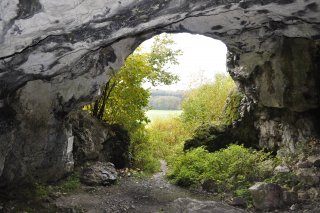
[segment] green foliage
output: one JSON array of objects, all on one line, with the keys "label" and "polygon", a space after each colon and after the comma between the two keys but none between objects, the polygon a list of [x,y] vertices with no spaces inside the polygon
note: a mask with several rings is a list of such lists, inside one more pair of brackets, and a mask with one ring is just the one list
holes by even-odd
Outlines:
[{"label": "green foliage", "polygon": [[81,185],[78,171],[71,174],[71,175],[57,183],[56,185],[52,186],[52,191],[57,192],[65,193],[69,193],[75,191],[79,189]]},{"label": "green foliage", "polygon": [[178,80],[178,77],[168,72],[169,64],[178,64],[176,57],[181,54],[181,50],[174,50],[172,46],[174,43],[173,39],[167,34],[156,36],[150,52],[143,52],[140,47],[126,59],[124,64],[118,72],[108,77],[112,77],[106,84],[103,89],[102,96],[96,102],[84,107],[85,110],[89,110],[94,116],[105,121],[110,124],[119,124],[130,132],[131,142],[130,149],[132,156],[134,166],[143,169],[148,173],[153,173],[159,169],[159,162],[153,155],[154,151],[153,147],[149,144],[148,136],[144,128],[149,121],[145,114],[148,104],[150,95],[150,91],[142,87],[143,83],[148,82],[155,86],[161,84],[169,85]]},{"label": "green foliage", "polygon": [[189,137],[189,132],[185,129],[183,124],[179,118],[168,118],[164,119],[157,119],[152,122],[146,129],[141,128],[133,134],[131,147],[131,151],[134,159],[134,166],[143,169],[145,172],[150,174],[159,171],[160,165],[159,160],[163,159],[167,161],[169,165],[175,161],[176,156],[180,155],[182,151],[183,144],[185,139]]},{"label": "green foliage", "polygon": [[299,178],[292,172],[288,172],[284,173],[280,173],[276,174],[273,176],[267,179],[266,178],[266,182],[274,183],[278,184],[283,187],[289,189],[290,189],[295,186],[297,186],[300,182],[299,183]]},{"label": "green foliage", "polygon": [[70,193],[75,191],[79,189],[81,185],[80,181],[79,174],[78,172],[73,173],[67,177],[52,185],[48,185],[41,183],[35,183],[34,186],[34,198],[42,200],[48,198],[50,194],[61,193]]},{"label": "green foliage", "polygon": [[152,121],[163,119],[178,117],[181,115],[182,111],[178,110],[148,110],[146,113],[147,116],[150,121],[147,126],[148,126],[154,122]]},{"label": "green foliage", "polygon": [[230,76],[226,76],[220,74],[215,76],[215,82],[211,84],[207,84],[195,89],[191,90],[187,95],[183,102],[182,106],[183,112],[182,117],[183,121],[189,125],[191,129],[198,126],[203,123],[209,123],[213,122],[217,123],[223,111],[227,97],[230,92],[235,86],[233,81]]},{"label": "green foliage", "polygon": [[222,192],[247,188],[254,182],[264,180],[272,171],[262,169],[259,165],[270,158],[269,154],[263,152],[251,150],[238,145],[232,145],[227,148],[213,153],[210,153],[202,147],[191,150],[180,156],[176,160],[168,177],[173,180],[176,184],[184,186],[190,186],[200,184],[201,181],[208,180],[214,181],[217,186],[218,192]]},{"label": "green foliage", "polygon": [[176,57],[181,54],[181,50],[174,50],[172,47],[175,41],[168,35],[164,34],[156,37],[149,53],[143,52],[141,48],[137,48],[137,50],[127,58],[124,64],[118,72],[113,74],[110,79],[104,87],[102,96],[96,102],[85,107],[85,109],[90,111],[95,116],[111,124],[117,123],[123,126],[130,131],[134,131],[140,124],[148,121],[145,115],[145,109],[147,108],[150,92],[142,87],[143,83],[148,82],[155,86],[161,84],[169,85],[178,80],[177,76],[170,73],[166,70],[169,68],[168,64],[178,64]]},{"label": "green foliage", "polygon": [[149,141],[154,150],[154,156],[158,159],[165,159],[170,165],[170,162],[174,161],[177,155],[182,153],[182,149],[184,141],[191,136],[189,132],[184,126],[180,118],[171,117],[173,118],[158,119],[154,120],[148,127],[147,132],[149,136]]},{"label": "green foliage", "polygon": [[225,104],[224,108],[219,119],[220,123],[224,124],[225,125],[230,125],[235,121],[237,121],[240,117],[239,106],[240,108],[241,100],[243,99],[244,95],[235,88],[233,89],[232,89],[227,98]]},{"label": "green foliage", "polygon": [[34,186],[35,188],[35,195],[34,193],[35,198],[40,199],[44,199],[48,197],[49,193],[45,185],[43,184],[37,183],[36,182]]},{"label": "green foliage", "polygon": [[139,126],[141,127],[135,130],[131,137],[130,153],[131,151],[132,155],[133,161],[133,166],[137,168],[143,169],[147,174],[151,174],[157,172],[160,168],[160,164],[159,159],[156,158],[154,154],[155,152],[154,148],[150,142],[148,136],[148,135],[144,127],[145,126]]}]

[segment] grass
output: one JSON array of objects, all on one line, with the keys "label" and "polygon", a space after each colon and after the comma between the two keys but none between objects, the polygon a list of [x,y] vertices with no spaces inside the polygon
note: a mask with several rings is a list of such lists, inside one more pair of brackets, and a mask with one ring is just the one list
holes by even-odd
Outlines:
[{"label": "grass", "polygon": [[167,118],[177,117],[181,115],[182,111],[183,110],[150,110],[146,112],[147,117],[151,120],[151,124],[154,120],[160,119]]}]

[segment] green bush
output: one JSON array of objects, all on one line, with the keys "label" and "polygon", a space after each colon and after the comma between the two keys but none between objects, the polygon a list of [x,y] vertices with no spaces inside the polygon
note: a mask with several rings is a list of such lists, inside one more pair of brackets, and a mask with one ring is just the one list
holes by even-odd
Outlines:
[{"label": "green bush", "polygon": [[190,137],[190,133],[186,129],[183,124],[180,118],[168,118],[164,119],[157,119],[152,122],[147,128],[147,132],[149,137],[149,141],[154,150],[154,156],[158,159],[163,159],[170,163],[174,159],[176,155],[182,153],[183,144],[186,139]]},{"label": "green bush", "polygon": [[154,146],[150,143],[149,138],[144,126],[139,127],[134,133],[131,134],[131,138],[130,151],[132,155],[133,166],[137,168],[141,169],[148,174],[151,174],[160,170],[160,163],[158,159],[155,156],[155,151]]},{"label": "green bush", "polygon": [[69,176],[62,180],[57,183],[56,185],[52,186],[52,190],[56,192],[69,193],[74,191],[80,188],[81,184],[80,182],[79,173],[78,172],[74,172]]},{"label": "green bush", "polygon": [[222,112],[221,113],[219,120],[219,123],[221,123],[224,125],[232,125],[233,123],[241,118],[239,109],[242,99],[245,97],[243,93],[240,92],[237,88],[233,88],[228,95]]},{"label": "green bush", "polygon": [[217,123],[222,115],[228,95],[232,91],[235,86],[234,82],[230,76],[223,75],[218,73],[215,77],[215,82],[208,84],[206,84],[192,90],[188,93],[183,101],[182,106],[183,111],[182,116],[183,122],[192,130],[197,127],[203,123],[210,123],[212,122]]},{"label": "green bush", "polygon": [[269,154],[264,152],[251,150],[238,145],[232,145],[227,148],[213,153],[210,153],[202,147],[191,150],[180,156],[176,160],[168,176],[175,183],[182,186],[191,186],[199,184],[205,180],[211,180],[215,182],[218,192],[232,191],[246,188],[256,181],[261,181],[268,177],[271,173],[271,171],[265,169],[258,165],[271,158]]}]

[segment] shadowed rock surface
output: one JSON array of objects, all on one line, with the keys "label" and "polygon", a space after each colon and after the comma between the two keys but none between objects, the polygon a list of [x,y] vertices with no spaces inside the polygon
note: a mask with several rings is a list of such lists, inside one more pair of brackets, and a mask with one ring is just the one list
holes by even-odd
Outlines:
[{"label": "shadowed rock surface", "polygon": [[122,127],[118,125],[109,125],[95,118],[86,111],[78,111],[70,113],[68,120],[72,125],[72,129],[74,137],[73,152],[74,161],[76,166],[80,166],[89,161],[94,161],[111,162],[118,168],[129,167],[130,163],[130,157],[129,148],[130,142],[129,133]]},{"label": "shadowed rock surface", "polygon": [[225,204],[212,201],[203,201],[195,200],[188,198],[180,198],[176,200],[175,200],[171,206],[171,207],[168,212],[175,213],[191,213],[195,212],[200,213],[207,213],[211,212],[220,213],[243,213],[246,211],[229,206]]},{"label": "shadowed rock surface", "polygon": [[289,152],[294,152],[297,143],[303,143],[311,136],[316,136],[319,132],[319,117],[320,83],[319,78],[320,49],[319,45],[320,31],[319,0],[299,0],[281,1],[277,0],[257,1],[226,0],[222,1],[202,0],[195,1],[155,0],[127,1],[111,0],[54,1],[46,0],[1,0],[0,5],[0,187],[26,182],[32,179],[55,180],[72,170],[74,162],[72,154],[73,136],[71,125],[65,119],[70,111],[91,101],[100,93],[99,89],[111,75],[114,70],[118,70],[127,56],[144,40],[162,32],[188,32],[203,35],[223,41],[229,49],[228,64],[229,72],[240,88],[256,107],[255,121],[259,136],[260,145],[275,149],[280,146],[286,146]]}]

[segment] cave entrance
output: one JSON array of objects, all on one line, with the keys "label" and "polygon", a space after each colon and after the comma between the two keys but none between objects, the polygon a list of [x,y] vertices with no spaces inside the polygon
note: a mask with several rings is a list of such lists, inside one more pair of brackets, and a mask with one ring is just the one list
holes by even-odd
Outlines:
[{"label": "cave entrance", "polygon": [[[118,72],[110,73],[112,77],[101,90],[101,97],[93,103],[85,106],[85,110],[90,111],[93,116],[110,124],[123,126],[131,138],[131,151],[137,167],[146,167],[154,171],[158,162],[151,166],[146,162],[142,152],[149,153],[151,158],[157,158],[157,162],[166,155],[157,150],[161,147],[168,149],[172,146],[182,147],[185,140],[191,137],[196,128],[204,124],[212,124],[219,125],[223,122],[232,125],[230,119],[222,120],[227,98],[231,92],[236,93],[236,85],[228,74],[226,65],[227,49],[226,45],[220,41],[200,35],[194,35],[186,33],[172,34],[163,33],[143,42],[126,60]],[[148,138],[158,145],[151,150],[144,150],[140,147],[150,148]],[[164,135],[157,139],[153,129],[162,130]],[[120,167],[128,164],[122,163]],[[170,135],[172,138],[164,138]],[[232,119],[237,116],[232,115]]]},{"label": "cave entrance", "polygon": [[[227,46],[220,41],[204,36],[185,33],[180,33],[178,34],[168,34],[174,43],[171,48],[181,50],[182,54],[177,56],[177,64],[171,63],[168,64],[167,70],[178,77],[180,80],[169,85],[162,84],[160,85],[154,86],[150,83],[143,84],[144,88],[148,88],[151,92],[151,96],[149,100],[149,105],[150,109],[147,113],[149,119],[153,120],[156,118],[166,117],[172,114],[179,115],[182,111],[182,102],[186,95],[200,86],[213,84],[217,75],[221,77],[224,76],[228,76],[226,65]],[[147,40],[141,45],[146,51],[150,50],[155,38]]]}]

